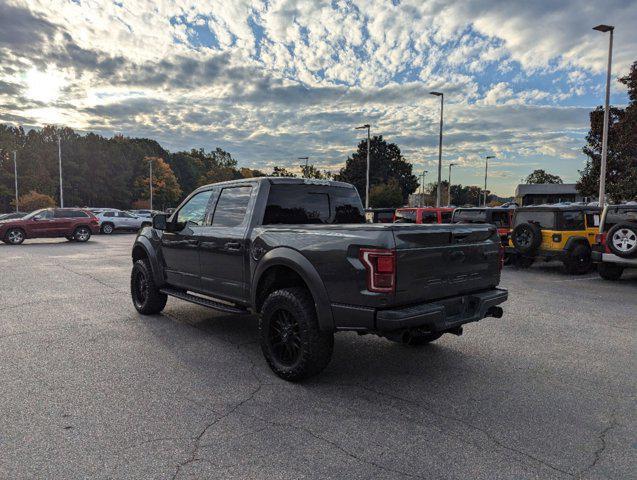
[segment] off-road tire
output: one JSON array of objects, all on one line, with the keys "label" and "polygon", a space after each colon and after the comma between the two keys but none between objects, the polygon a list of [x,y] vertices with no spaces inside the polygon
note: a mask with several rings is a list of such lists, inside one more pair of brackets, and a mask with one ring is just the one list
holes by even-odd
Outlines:
[{"label": "off-road tire", "polygon": [[615,281],[619,280],[623,273],[624,268],[622,266],[612,263],[599,263],[597,266],[600,277],[606,280]]},{"label": "off-road tire", "polygon": [[11,245],[19,245],[23,243],[26,237],[25,231],[20,228],[10,228],[5,234],[3,239],[4,243]]},{"label": "off-road tire", "polygon": [[138,312],[145,315],[151,315],[160,313],[164,309],[167,302],[167,295],[160,292],[159,288],[155,284],[150,265],[147,259],[140,259],[134,263],[131,274],[131,295],[133,304]]},{"label": "off-road tire", "polygon": [[[606,243],[613,254],[623,258],[633,258],[637,257],[637,224],[627,223],[619,223],[611,228],[608,233],[606,239]],[[614,237],[621,237],[624,241],[619,247],[614,241],[619,240]]]},{"label": "off-road tire", "polygon": [[78,226],[74,231],[73,235],[73,239],[77,242],[83,243],[88,241],[90,239],[91,235],[91,231],[88,227],[84,226]]},{"label": "off-road tire", "polygon": [[566,254],[566,256],[563,261],[564,267],[566,272],[573,275],[581,275],[590,272],[593,264],[590,246],[580,243],[570,248]]},{"label": "off-road tire", "polygon": [[107,235],[112,234],[114,230],[114,226],[112,223],[106,222],[107,223],[103,223],[100,230],[102,234],[106,234]]},{"label": "off-road tire", "polygon": [[514,228],[511,234],[511,239],[514,246],[519,253],[526,254],[532,254],[539,248],[542,242],[542,235],[541,228],[539,225],[532,223],[522,223]]},{"label": "off-road tire", "polygon": [[[313,299],[308,289],[298,287],[277,290],[269,294],[263,305],[259,319],[259,333],[261,349],[270,367],[276,375],[288,381],[299,381],[320,373],[330,362],[333,350],[333,331],[320,331]],[[283,334],[280,325],[284,317],[291,319],[290,334]],[[282,349],[287,349],[289,345],[295,353],[288,362],[281,356]]]}]

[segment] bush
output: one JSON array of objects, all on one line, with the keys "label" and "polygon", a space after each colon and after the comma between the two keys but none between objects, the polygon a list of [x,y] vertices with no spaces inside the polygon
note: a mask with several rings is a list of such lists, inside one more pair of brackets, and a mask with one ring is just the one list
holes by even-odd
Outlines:
[{"label": "bush", "polygon": [[[22,211],[29,212],[40,209],[44,208],[48,208],[56,206],[56,202],[51,196],[39,193],[33,190],[32,190],[26,194],[19,197],[19,209]],[[15,200],[11,203],[15,208]]]}]

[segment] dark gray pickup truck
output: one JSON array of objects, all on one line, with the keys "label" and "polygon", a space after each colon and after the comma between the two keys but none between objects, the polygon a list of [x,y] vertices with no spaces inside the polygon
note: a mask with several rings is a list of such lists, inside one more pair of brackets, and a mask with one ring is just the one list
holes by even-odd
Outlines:
[{"label": "dark gray pickup truck", "polygon": [[429,343],[445,333],[462,334],[462,325],[488,317],[502,317],[499,305],[507,299],[507,291],[499,288],[503,252],[496,229],[491,225],[437,224],[365,224],[364,210],[355,187],[346,183],[288,178],[254,178],[209,185],[194,191],[170,217],[158,213],[153,219],[153,226],[141,229],[132,251],[131,293],[135,308],[142,314],[158,314],[165,306],[168,295],[215,309],[235,314],[258,313],[260,342],[264,354],[273,371],[286,380],[299,380],[318,373],[328,365],[332,354],[334,331],[350,331],[377,334],[397,342],[414,345]]}]

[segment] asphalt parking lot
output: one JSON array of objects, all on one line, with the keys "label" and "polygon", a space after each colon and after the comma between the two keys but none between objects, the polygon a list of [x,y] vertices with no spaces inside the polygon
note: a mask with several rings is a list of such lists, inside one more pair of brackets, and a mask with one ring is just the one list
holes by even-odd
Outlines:
[{"label": "asphalt parking lot", "polygon": [[565,276],[555,264],[537,265],[526,271],[505,270],[502,284],[511,291],[503,320],[489,319],[467,326],[462,337],[447,335],[431,346],[410,349],[374,336],[336,335],[334,359],[322,375],[304,384],[287,384],[269,371],[256,342],[256,320],[252,317],[230,317],[171,298],[163,315],[142,318],[131,305],[128,289],[132,235],[95,236],[86,245],[55,240],[29,241],[18,247],[0,246],[0,478],[180,478],[359,478],[506,479],[633,478],[637,469],[635,432],[637,280],[635,273],[616,283],[603,281],[594,273],[581,277]]}]

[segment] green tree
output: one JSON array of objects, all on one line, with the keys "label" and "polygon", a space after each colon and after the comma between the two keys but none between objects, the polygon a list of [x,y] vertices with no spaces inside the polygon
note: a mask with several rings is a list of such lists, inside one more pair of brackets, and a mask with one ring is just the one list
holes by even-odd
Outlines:
[{"label": "green tree", "polygon": [[316,168],[314,165],[308,164],[307,166],[303,165],[299,166],[301,170],[301,177],[305,178],[320,179],[331,179],[333,176],[331,172],[327,171],[322,171]]},{"label": "green tree", "polygon": [[[632,64],[629,74],[619,79],[619,82],[626,86],[628,90],[629,103],[626,108],[611,107],[609,113],[609,123],[607,165],[606,192],[610,201],[615,202],[637,198],[637,61]],[[582,195],[589,196],[598,196],[599,184],[604,108],[598,107],[590,113],[591,126],[587,138],[587,145],[582,149],[589,158],[584,169],[580,171],[581,177],[576,186]]]},{"label": "green tree", "polygon": [[[395,180],[401,189],[402,203],[406,203],[408,196],[415,191],[418,185],[417,177],[412,174],[412,165],[405,161],[398,146],[393,143],[386,142],[382,136],[374,136],[370,143],[370,192],[373,185],[387,184],[391,180]],[[352,183],[357,189],[365,204],[367,140],[363,140],[359,144],[356,152],[347,158],[345,165],[335,177],[336,180]]]},{"label": "green tree", "polygon": [[404,204],[403,200],[402,191],[399,184],[395,179],[391,179],[387,184],[378,184],[370,188],[370,207],[377,208],[384,208],[389,207],[393,208],[402,206]]},{"label": "green tree", "polygon": [[557,175],[551,174],[542,169],[535,169],[532,173],[528,175],[525,181],[526,184],[562,184],[563,180]]},{"label": "green tree", "polygon": [[297,177],[294,173],[289,171],[283,167],[274,166],[271,176],[276,177]]}]

